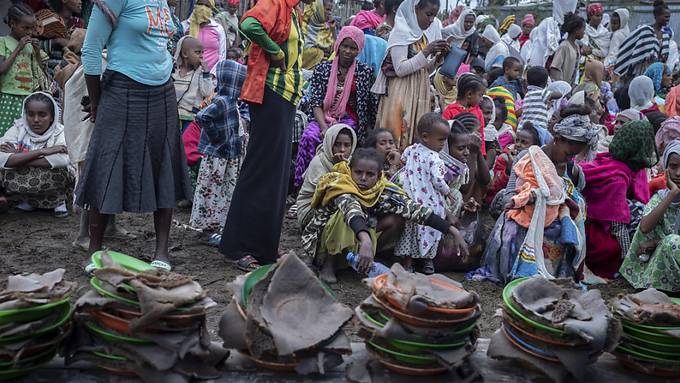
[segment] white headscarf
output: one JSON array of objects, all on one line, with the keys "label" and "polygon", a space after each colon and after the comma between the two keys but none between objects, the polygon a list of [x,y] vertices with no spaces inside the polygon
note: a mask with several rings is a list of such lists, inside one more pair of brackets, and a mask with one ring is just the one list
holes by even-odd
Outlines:
[{"label": "white headscarf", "polygon": [[420,40],[424,34],[429,43],[442,39],[441,26],[441,22],[437,17],[432,23],[424,32],[419,25],[416,14],[416,6],[420,0],[406,0],[400,4],[396,14],[394,26],[391,32],[388,41],[388,49],[395,46],[408,46]]},{"label": "white headscarf", "polygon": [[488,40],[494,43],[494,44],[489,50],[486,56],[485,61],[485,70],[488,71],[495,65],[496,66],[502,65],[502,61],[510,54],[508,46],[502,41],[497,31],[493,26],[489,25],[485,29],[482,36]]},{"label": "white headscarf", "polygon": [[501,41],[500,35],[494,27],[490,25],[488,25],[484,30],[483,34],[482,32],[482,37],[483,37],[495,44],[496,44]]},{"label": "white headscarf", "polygon": [[627,36],[630,32],[629,23],[630,17],[630,13],[627,9],[623,8],[619,8],[612,12],[618,14],[620,21],[620,27],[615,33],[620,31],[626,34]]},{"label": "white headscarf", "polygon": [[606,57],[608,53],[611,39],[611,32],[605,27],[602,21],[595,30],[589,23],[586,24],[586,28],[585,33],[591,46],[596,46],[599,50],[598,54],[602,57]]},{"label": "white headscarf", "polygon": [[474,11],[466,7],[462,12],[456,21],[452,24],[442,29],[442,34],[443,38],[452,38],[451,42],[453,46],[461,47],[466,39],[473,34],[476,30],[475,24],[467,31],[464,30],[464,23],[467,16],[471,16],[475,17]]},{"label": "white headscarf", "polygon": [[557,92],[563,95],[561,98],[552,102],[549,112],[549,117],[560,110],[562,102],[567,96],[571,92],[572,88],[570,84],[564,81],[555,81],[547,86],[548,93]]},{"label": "white headscarf", "polygon": [[577,6],[578,0],[554,0],[553,2],[552,17],[557,23],[561,25],[564,20],[564,16],[568,13],[574,13]]},{"label": "white headscarf", "polygon": [[630,14],[628,10],[624,8],[620,8],[612,12],[618,14],[620,21],[620,28],[611,34],[608,56],[605,60],[605,66],[610,66],[615,65],[619,50],[620,47],[624,40],[629,36],[630,32],[629,24]]},{"label": "white headscarf", "polygon": [[653,104],[653,100],[655,97],[655,88],[652,79],[646,76],[638,76],[632,80],[629,86],[628,92],[631,108],[641,111],[650,108]]},{"label": "white headscarf", "polygon": [[508,45],[508,46],[520,51],[521,47],[518,39],[522,32],[522,28],[516,24],[512,24],[508,29],[507,33],[504,34],[500,39]]}]

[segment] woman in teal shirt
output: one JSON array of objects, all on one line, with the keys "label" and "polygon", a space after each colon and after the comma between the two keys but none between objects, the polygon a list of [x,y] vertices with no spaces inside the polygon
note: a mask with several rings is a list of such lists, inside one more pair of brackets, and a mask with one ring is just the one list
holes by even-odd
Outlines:
[{"label": "woman in teal shirt", "polygon": [[[95,124],[86,159],[85,167],[76,191],[76,203],[90,211],[90,253],[101,249],[104,232],[109,216],[123,212],[146,213],[153,212],[156,232],[156,249],[152,265],[169,270],[168,239],[173,210],[178,200],[191,199],[193,195],[188,177],[184,150],[181,143],[174,86],[170,79],[173,63],[167,48],[168,42],[176,32],[170,9],[165,0],[97,0],[92,11],[82,53],[82,59],[89,97],[90,118]],[[107,69],[102,72],[102,54],[105,46],[107,50]]]}]

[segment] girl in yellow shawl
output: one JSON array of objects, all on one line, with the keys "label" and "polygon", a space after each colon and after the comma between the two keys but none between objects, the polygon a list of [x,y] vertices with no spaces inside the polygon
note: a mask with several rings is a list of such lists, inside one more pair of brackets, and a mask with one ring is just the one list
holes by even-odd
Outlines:
[{"label": "girl in yellow shawl", "polygon": [[431,209],[424,207],[409,199],[399,187],[387,181],[382,172],[383,158],[374,148],[362,148],[355,152],[349,165],[344,161],[334,165],[334,171],[323,176],[319,180],[312,201],[314,215],[302,232],[302,242],[305,259],[308,263],[312,263],[320,269],[320,278],[327,283],[336,283],[335,271],[343,259],[337,256],[352,251],[358,254],[360,272],[365,273],[372,267],[374,255],[378,246],[393,243],[399,235],[406,220],[432,227],[442,232],[451,234],[454,238],[454,253],[464,257],[467,253],[467,247],[458,230],[443,218],[433,214]]},{"label": "girl in yellow shawl", "polygon": [[304,69],[311,70],[325,58],[330,57],[335,41],[335,22],[332,17],[333,5],[333,0],[316,0],[310,5],[305,7],[303,15],[303,20],[305,33],[302,65]]}]

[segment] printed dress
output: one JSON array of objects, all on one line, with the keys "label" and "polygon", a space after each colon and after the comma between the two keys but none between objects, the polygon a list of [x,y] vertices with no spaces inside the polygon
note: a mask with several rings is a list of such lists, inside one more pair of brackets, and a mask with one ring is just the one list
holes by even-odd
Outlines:
[{"label": "printed dress", "polygon": [[[680,233],[677,228],[677,221],[680,217],[680,206],[671,205],[666,211],[663,218],[655,228],[648,233],[643,233],[638,229],[633,237],[629,250],[619,270],[621,274],[633,287],[641,289],[654,288],[671,292],[680,291]],[[659,241],[650,257],[649,261],[644,262],[639,259],[642,247],[651,241]],[[644,208],[643,216],[650,214],[664,199],[657,192]]]}]

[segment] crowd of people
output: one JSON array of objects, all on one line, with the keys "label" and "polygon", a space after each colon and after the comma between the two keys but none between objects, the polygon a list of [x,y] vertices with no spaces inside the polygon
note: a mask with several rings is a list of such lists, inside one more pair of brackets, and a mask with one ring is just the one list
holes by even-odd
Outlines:
[{"label": "crowd of people", "polygon": [[114,222],[120,213],[153,213],[156,242],[153,266],[170,270],[169,234],[174,208],[192,209],[187,226],[204,234],[205,241],[246,272],[278,259],[283,216],[297,221],[301,235],[302,259],[331,284],[349,251],[357,255],[359,272],[368,273],[376,259],[388,264],[399,261],[407,270],[427,273],[465,270],[467,278],[504,283],[521,276],[568,277],[589,285],[623,277],[634,287],[680,292],[680,89],[680,55],[669,24],[671,11],[662,0],[653,4],[653,19],[630,26],[631,12],[624,8],[607,12],[601,3],[572,0],[553,0],[551,18],[527,13],[498,18],[459,5],[448,13],[437,0],[376,0],[346,20],[334,15],[333,0],[259,0],[241,15],[239,0],[196,0],[186,21],[175,15],[176,0],[46,0],[14,3],[6,14],[10,35],[0,37],[0,208],[24,211],[51,209],[58,218],[79,211],[81,228],[73,244],[91,252],[101,249],[106,233],[131,234]]}]

